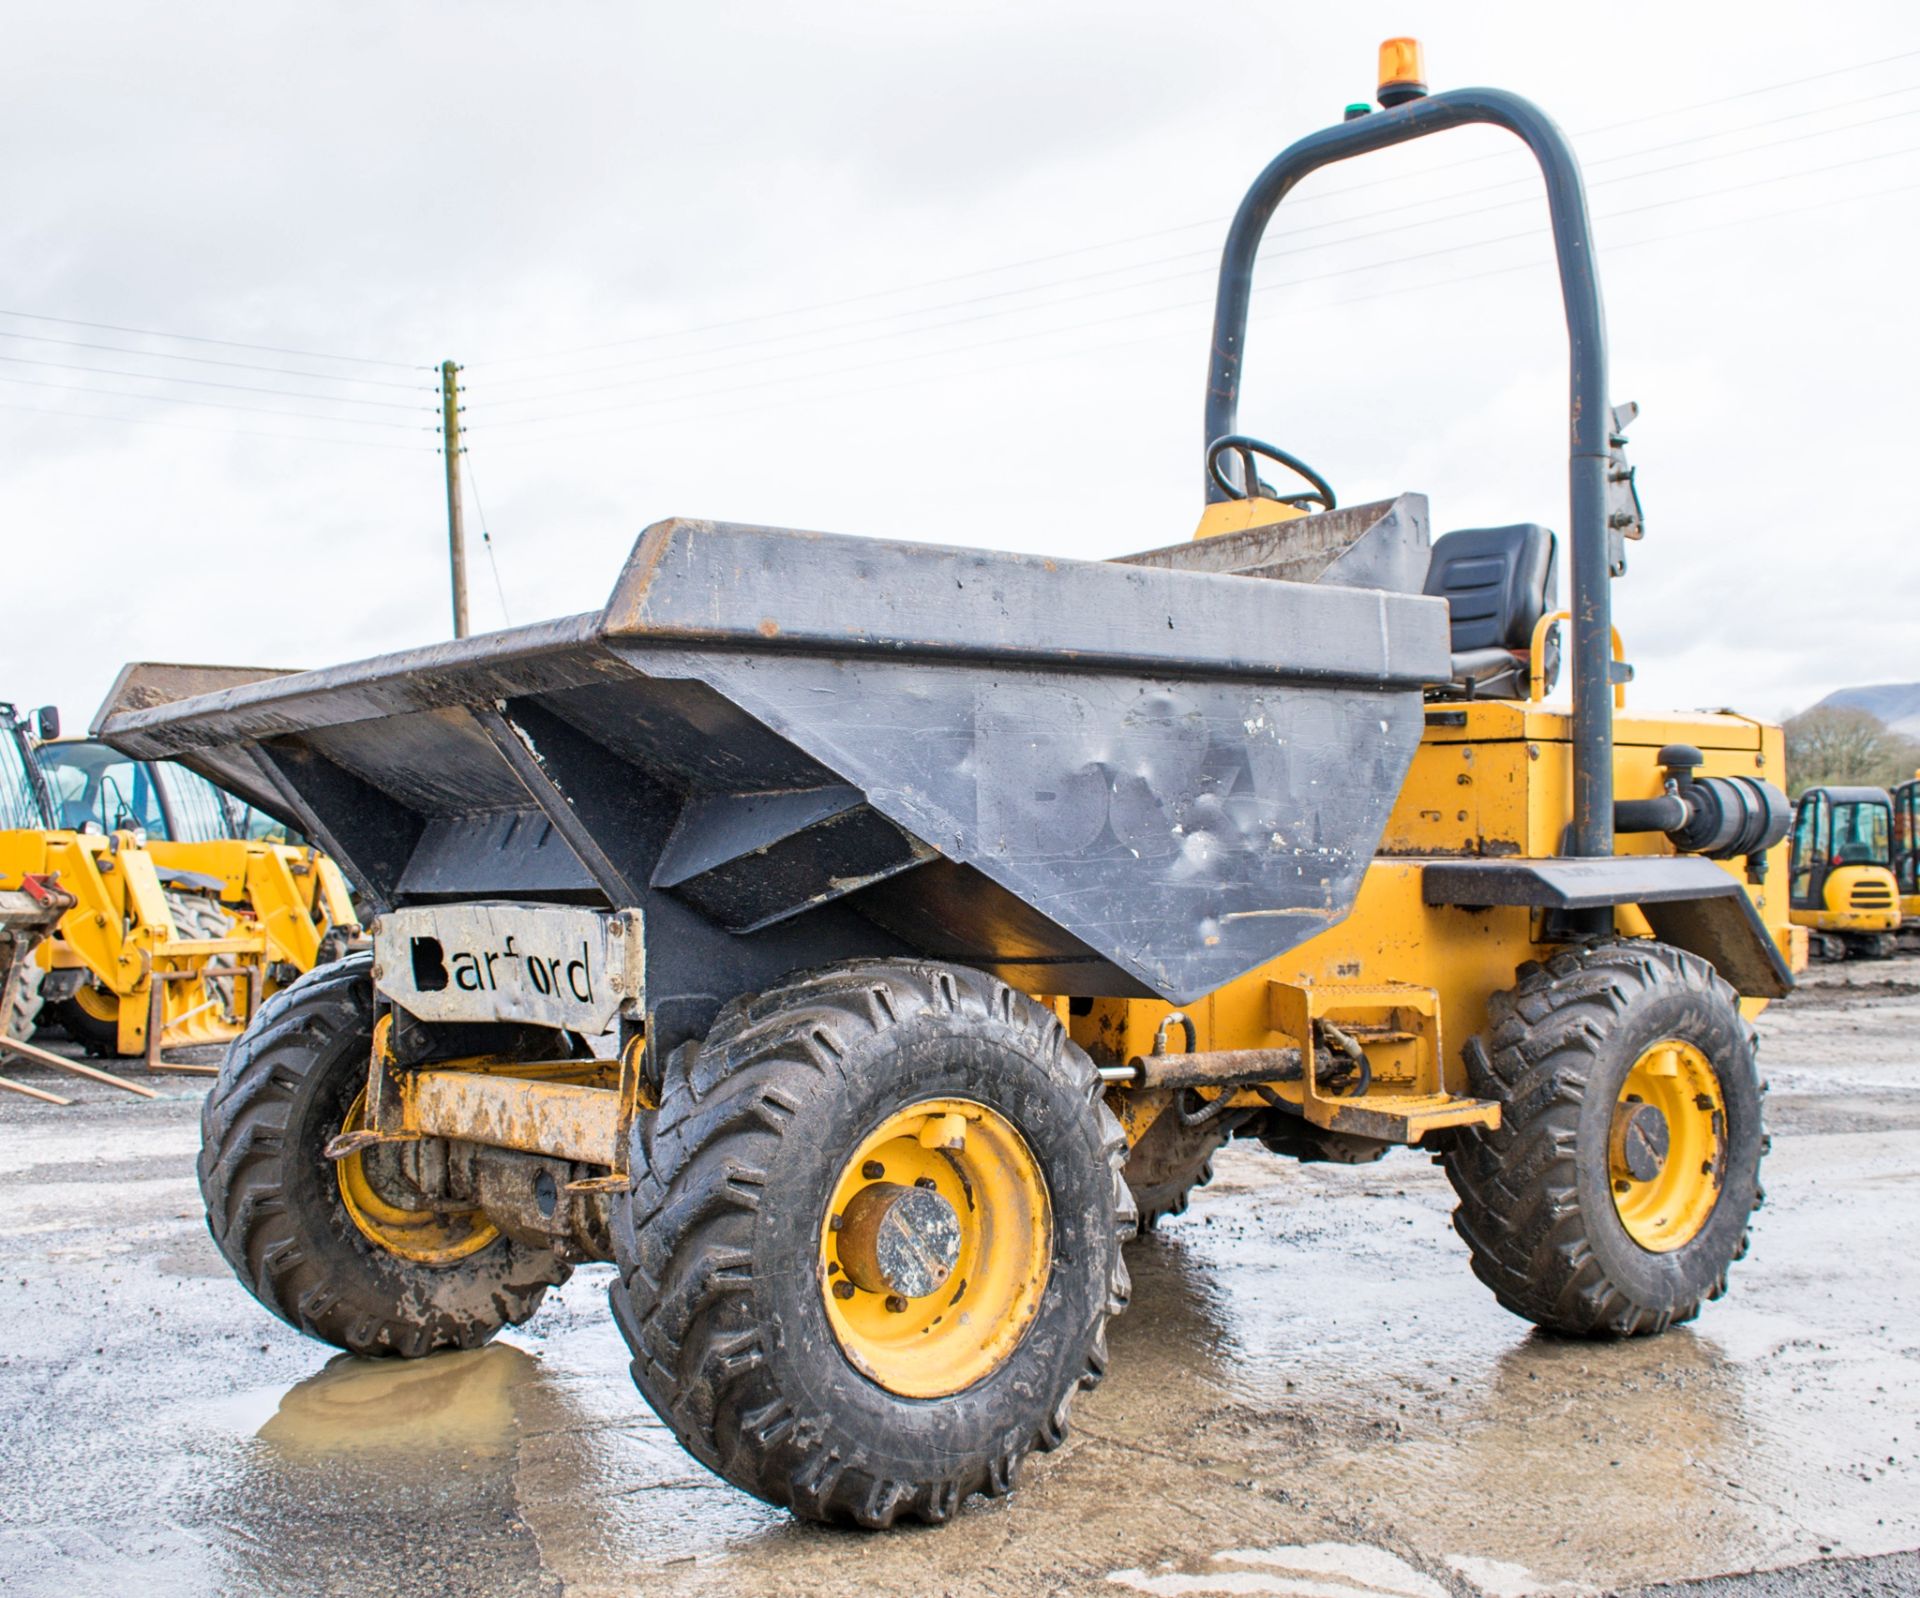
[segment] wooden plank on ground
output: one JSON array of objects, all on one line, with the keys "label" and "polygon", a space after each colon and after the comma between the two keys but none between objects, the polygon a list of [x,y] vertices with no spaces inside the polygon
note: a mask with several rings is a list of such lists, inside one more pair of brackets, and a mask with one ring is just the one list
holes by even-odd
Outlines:
[{"label": "wooden plank on ground", "polygon": [[64,1097],[0,1075],[0,1088],[4,1089],[59,1106],[70,1106],[74,1101]]},{"label": "wooden plank on ground", "polygon": [[0,1036],[0,1047],[41,1064],[82,1076],[149,1099],[160,1097],[155,1090],[100,1069],[18,1040]]}]

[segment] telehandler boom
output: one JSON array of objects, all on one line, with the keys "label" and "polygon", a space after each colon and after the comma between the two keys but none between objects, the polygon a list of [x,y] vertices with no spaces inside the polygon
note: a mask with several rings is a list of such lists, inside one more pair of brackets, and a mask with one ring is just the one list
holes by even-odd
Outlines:
[{"label": "telehandler boom", "polygon": [[[612,1302],[642,1394],[708,1468],[800,1516],[872,1526],[946,1519],[974,1492],[1007,1493],[1028,1453],[1062,1441],[1073,1396],[1107,1372],[1106,1322],[1127,1305],[1126,1240],[1183,1203],[1229,1135],[1295,1158],[1359,1163],[1411,1145],[1445,1163],[1472,1268],[1515,1314],[1574,1336],[1653,1334],[1697,1314],[1744,1251],[1765,1140],[1749,1015],[1792,985],[1779,730],[1731,713],[1627,715],[1609,592],[1639,525],[1607,361],[1581,177],[1564,137],[1534,105],[1498,89],[1427,94],[1410,40],[1385,49],[1380,109],[1298,141],[1257,178],[1227,236],[1207,379],[1202,536],[1116,561],[1074,561],[681,519],[646,528],[601,611],[326,670],[208,686],[165,666],[129,667],[96,730],[119,750],[188,764],[320,842],[379,911],[371,952],[322,967],[270,1000],[233,1049],[204,1113],[201,1182],[214,1238],[250,1292],[293,1326],[356,1353],[412,1356],[485,1342],[587,1258],[617,1262]],[[1238,430],[1252,267],[1269,216],[1299,180],[1326,165],[1476,122],[1519,136],[1544,175],[1570,336],[1570,613],[1556,610],[1557,539],[1535,524],[1431,535],[1422,495],[1341,508],[1324,478],[1282,497],[1261,483],[1259,462],[1305,465]],[[1569,636],[1572,706],[1547,703],[1556,626]]]}]

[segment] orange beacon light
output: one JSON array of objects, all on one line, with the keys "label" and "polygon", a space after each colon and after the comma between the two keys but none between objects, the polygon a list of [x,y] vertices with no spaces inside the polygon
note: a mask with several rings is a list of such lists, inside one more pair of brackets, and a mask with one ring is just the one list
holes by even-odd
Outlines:
[{"label": "orange beacon light", "polygon": [[1427,95],[1428,91],[1424,67],[1423,50],[1419,41],[1409,37],[1387,39],[1379,46],[1379,74],[1378,101],[1382,107],[1389,108]]}]

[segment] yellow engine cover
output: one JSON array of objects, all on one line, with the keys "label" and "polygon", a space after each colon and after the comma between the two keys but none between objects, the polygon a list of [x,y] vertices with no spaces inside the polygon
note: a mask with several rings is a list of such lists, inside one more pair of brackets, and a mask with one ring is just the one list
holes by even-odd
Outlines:
[{"label": "yellow engine cover", "polygon": [[1821,930],[1878,933],[1896,931],[1902,923],[1901,902],[1893,872],[1880,865],[1849,865],[1834,869],[1825,880],[1820,908],[1796,910],[1791,914],[1794,922]]}]

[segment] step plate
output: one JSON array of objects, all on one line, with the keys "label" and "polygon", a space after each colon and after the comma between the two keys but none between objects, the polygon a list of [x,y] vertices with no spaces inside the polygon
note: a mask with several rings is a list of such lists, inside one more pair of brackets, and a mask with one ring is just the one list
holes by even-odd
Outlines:
[{"label": "step plate", "polygon": [[1500,1126],[1501,1108],[1497,1102],[1443,1094],[1408,1096],[1371,1094],[1352,1102],[1323,1102],[1310,1108],[1309,1118],[1333,1131],[1396,1143],[1415,1144],[1428,1132],[1459,1127],[1476,1127],[1493,1130]]}]

